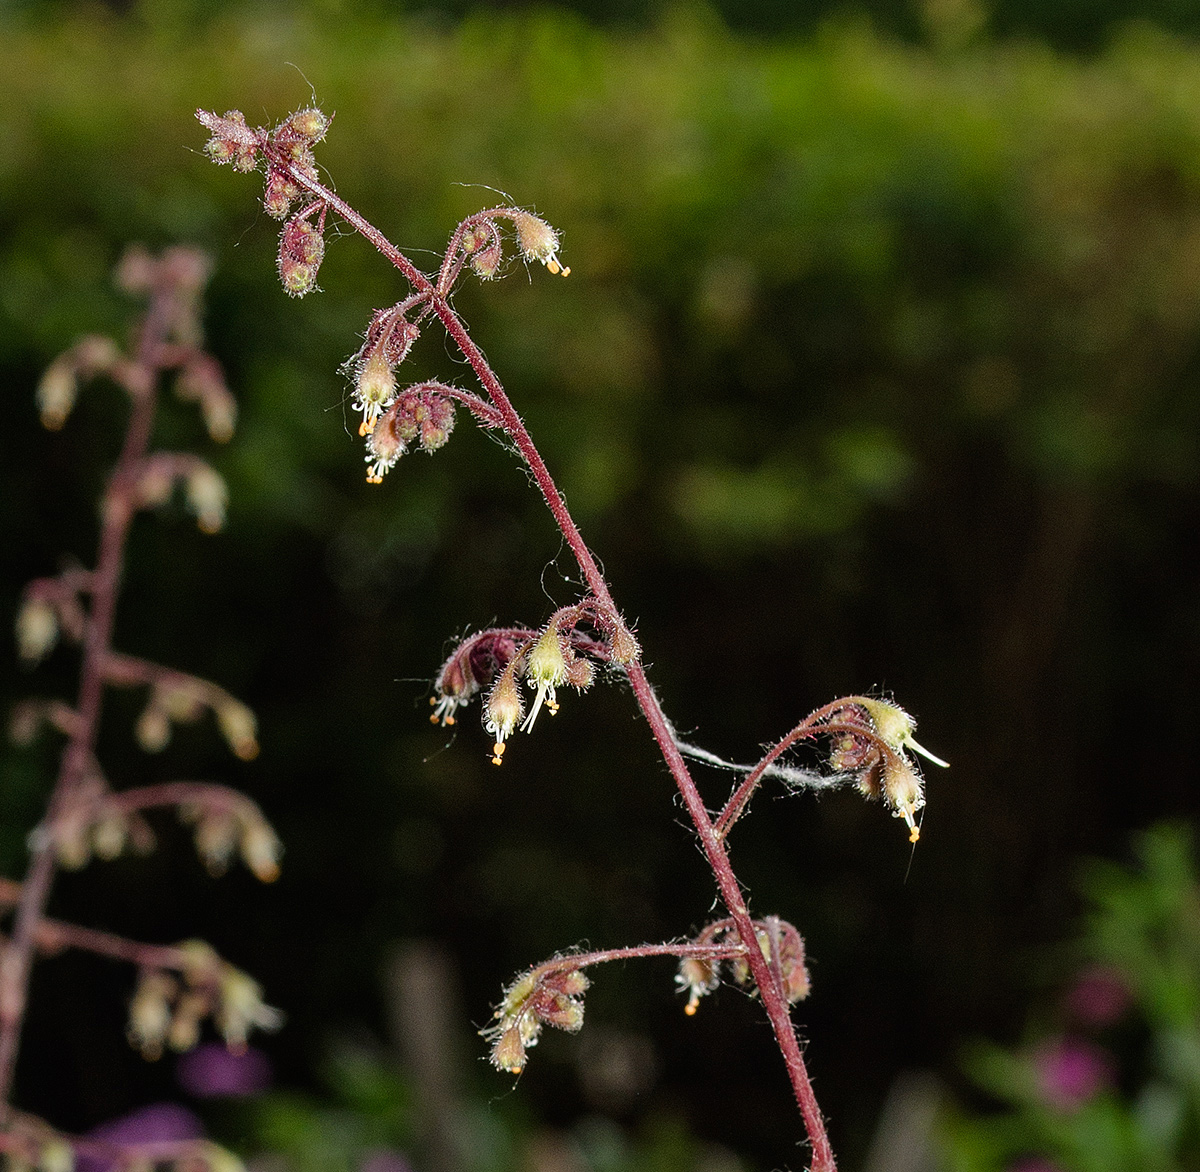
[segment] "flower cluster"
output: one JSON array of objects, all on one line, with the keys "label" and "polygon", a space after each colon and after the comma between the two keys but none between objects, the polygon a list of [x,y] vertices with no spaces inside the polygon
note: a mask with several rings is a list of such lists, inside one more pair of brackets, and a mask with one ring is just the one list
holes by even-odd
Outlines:
[{"label": "flower cluster", "polygon": [[457,238],[463,254],[482,280],[493,280],[499,273],[503,259],[503,242],[497,219],[507,219],[513,225],[522,259],[541,262],[552,274],[566,276],[570,275],[570,268],[562,265],[558,258],[560,243],[557,232],[543,219],[523,209],[504,207],[473,215],[461,226]]},{"label": "flower cluster", "polygon": [[948,767],[948,763],[935,756],[916,742],[913,736],[916,721],[897,705],[865,696],[851,696],[832,708],[825,718],[825,727],[834,737],[829,763],[835,773],[852,775],[860,791],[869,798],[881,798],[896,817],[903,818],[910,831],[910,841],[917,842],[921,833],[915,815],[925,804],[922,779],[909,755],[910,751],[921,755],[940,767]]},{"label": "flower cluster", "polygon": [[519,1074],[525,1065],[527,1050],[535,1045],[544,1026],[548,1025],[570,1032],[576,1032],[582,1027],[584,1010],[582,996],[588,987],[588,980],[578,968],[570,966],[569,961],[560,960],[549,962],[522,975],[505,992],[504,998],[494,1014],[495,1023],[482,1032],[492,1042],[491,1061],[499,1070]]},{"label": "flower cluster", "polygon": [[[542,631],[521,627],[489,629],[460,641],[436,678],[431,721],[453,725],[457,709],[490,684],[482,716],[485,729],[493,738],[492,762],[501,764],[508,739],[517,729],[530,733],[543,707],[554,715],[558,709],[558,689],[567,685],[582,693],[594,683],[597,663],[620,668],[634,661],[641,652],[629,629],[591,599],[556,611]],[[528,710],[520,684],[523,680],[533,694]],[[594,627],[599,637],[589,632]]]},{"label": "flower cluster", "polygon": [[[809,996],[811,984],[806,964],[803,939],[793,925],[774,916],[753,922],[759,947],[777,974],[787,1003],[792,1004]],[[690,996],[684,1010],[689,1016],[696,1014],[700,999],[718,988],[723,963],[732,980],[740,986],[753,985],[749,964],[744,953],[724,960],[718,957],[696,954],[682,956],[675,983]],[[693,942],[697,945],[715,945],[737,941],[736,927],[731,919],[723,919],[707,926]]]},{"label": "flower cluster", "polygon": [[176,973],[162,968],[143,969],[130,1008],[128,1034],[130,1042],[148,1058],[157,1058],[166,1046],[175,1051],[187,1051],[199,1042],[201,1023],[209,1015],[228,1046],[237,1050],[245,1046],[250,1029],[275,1030],[283,1023],[282,1012],[263,1003],[261,986],[246,974],[221,959],[208,944],[194,939],[178,946],[179,961]]},{"label": "flower cluster", "polygon": [[325,204],[317,200],[288,218],[294,202],[301,196],[301,187],[295,182],[295,174],[314,180],[318,177],[312,147],[324,137],[330,121],[319,109],[305,108],[293,114],[271,130],[249,127],[241,111],[231,110],[222,116],[199,110],[196,116],[212,135],[205,148],[213,162],[232,165],[237,171],[254,171],[266,160],[266,181],[263,200],[264,209],[273,219],[288,219],[281,232],[278,265],[281,282],[288,295],[302,296],[316,288],[316,278],[324,253]]},{"label": "flower cluster", "polygon": [[232,802],[218,803],[198,801],[181,805],[179,811],[180,820],[195,825],[196,850],[213,876],[225,873],[236,851],[250,871],[262,882],[274,882],[280,874],[279,862],[283,852],[282,843],[255,803],[238,795]]}]

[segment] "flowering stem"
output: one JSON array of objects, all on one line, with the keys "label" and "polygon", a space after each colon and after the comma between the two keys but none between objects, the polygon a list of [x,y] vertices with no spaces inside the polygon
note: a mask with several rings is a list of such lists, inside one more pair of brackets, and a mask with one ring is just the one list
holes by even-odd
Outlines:
[{"label": "flowering stem", "polygon": [[96,568],[90,575],[91,608],[84,640],[74,729],[65,746],[43,825],[34,833],[30,861],[21,889],[12,935],[0,959],[0,1125],[7,1124],[11,1115],[10,1100],[33,952],[56,870],[54,843],[46,829],[68,805],[81,781],[86,778],[96,741],[127,537],[135,507],[136,473],[149,445],[157,399],[153,378],[170,325],[172,290],[166,285],[156,286],[138,339],[134,360],[125,380],[132,405],[121,451],[101,501],[101,530]]},{"label": "flowering stem", "polygon": [[[747,953],[747,960],[784,1059],[813,1149],[813,1172],[833,1172],[836,1165],[791,1019],[786,998],[757,942],[755,930],[732,865],[671,732],[670,726],[639,661],[626,669],[636,699],[688,809],[723,899]],[[536,446],[501,385],[459,317],[443,298],[435,298],[433,308],[503,417],[504,426],[529,467],[594,596],[615,621],[623,624],[606,582],[566,506]]]},{"label": "flowering stem", "polygon": [[[634,695],[685,803],[720,891],[746,952],[746,958],[780,1049],[813,1149],[812,1172],[835,1172],[836,1166],[821,1114],[809,1079],[783,991],[758,943],[751,918],[727,853],[673,737],[668,722],[639,662],[633,662],[626,668]],[[264,140],[259,145],[271,164],[286,172],[293,182],[323,201],[377,248],[411,283],[416,293],[427,295],[429,305],[468,362],[499,415],[500,425],[513,441],[532,474],[599,607],[616,627],[630,635],[595,559],[584,540],[541,455],[501,383],[448,300],[441,281],[436,285],[377,229],[325,186],[294,167],[285,153]]]}]

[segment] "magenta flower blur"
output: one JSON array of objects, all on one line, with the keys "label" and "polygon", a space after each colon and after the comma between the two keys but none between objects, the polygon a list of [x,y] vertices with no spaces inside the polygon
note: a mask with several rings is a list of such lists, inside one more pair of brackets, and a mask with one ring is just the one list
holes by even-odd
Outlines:
[{"label": "magenta flower blur", "polygon": [[262,1092],[270,1086],[272,1079],[271,1065],[265,1054],[251,1047],[234,1051],[219,1043],[207,1043],[194,1048],[179,1059],[176,1071],[177,1079],[185,1091],[198,1098],[233,1098],[248,1097]]},{"label": "magenta flower blur", "polygon": [[[204,1135],[203,1124],[194,1112],[178,1104],[160,1103],[146,1106],[124,1116],[100,1124],[87,1134],[87,1139],[117,1145],[166,1144],[199,1139]],[[76,1164],[76,1172],[112,1172],[120,1165],[117,1159],[110,1160],[90,1152],[81,1156]]]},{"label": "magenta flower blur", "polygon": [[1133,995],[1127,983],[1112,969],[1096,965],[1080,973],[1065,995],[1064,1006],[1072,1019],[1082,1025],[1094,1028],[1103,1028],[1120,1020],[1132,1005]]},{"label": "magenta flower blur", "polygon": [[1039,1091],[1049,1105],[1062,1110],[1076,1109],[1113,1084],[1113,1071],[1112,1058],[1105,1051],[1088,1040],[1065,1036],[1045,1042],[1034,1054],[1034,1065]]},{"label": "magenta flower blur", "polygon": [[398,1151],[388,1148],[372,1149],[364,1154],[360,1160],[358,1172],[412,1172],[412,1167],[405,1155]]}]

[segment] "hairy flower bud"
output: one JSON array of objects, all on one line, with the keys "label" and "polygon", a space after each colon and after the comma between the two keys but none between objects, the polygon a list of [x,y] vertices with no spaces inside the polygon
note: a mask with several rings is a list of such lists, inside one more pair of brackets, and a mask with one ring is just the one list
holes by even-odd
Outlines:
[{"label": "hairy flower bud", "polygon": [[689,992],[689,999],[683,1011],[689,1016],[693,1016],[697,1011],[700,999],[714,990],[719,982],[718,962],[710,958],[687,956],[681,960],[676,977],[676,984]]},{"label": "hairy flower bud", "polygon": [[229,965],[224,965],[219,982],[219,1003],[214,1016],[215,1024],[229,1046],[240,1049],[245,1047],[249,1030],[255,1028],[269,1031],[277,1029],[284,1023],[282,1011],[267,1005],[262,1001],[262,987],[247,974]]},{"label": "hairy flower bud", "polygon": [[503,669],[493,687],[484,710],[485,730],[494,736],[492,762],[496,765],[501,764],[505,748],[504,742],[513,732],[520,722],[523,712],[523,703],[515,676],[516,658]]},{"label": "hairy flower bud", "polygon": [[885,802],[897,817],[903,818],[910,831],[910,841],[916,843],[920,836],[920,829],[915,820],[915,815],[925,804],[921,778],[904,755],[896,754],[888,757],[883,764],[881,785]]},{"label": "hairy flower bud", "polygon": [[380,415],[391,405],[395,398],[396,382],[390,364],[381,352],[375,351],[363,362],[358,371],[354,395],[354,406],[364,414],[359,429],[360,437],[374,433]]},{"label": "hairy flower bud", "polygon": [[867,697],[860,696],[850,698],[868,713],[877,735],[892,749],[898,753],[907,749],[919,754],[941,767],[948,768],[948,763],[932,754],[912,738],[917,723],[908,713],[897,705]]},{"label": "hairy flower bud", "polygon": [[274,882],[280,874],[279,860],[283,850],[282,844],[273,830],[263,818],[255,817],[244,824],[240,845],[243,861],[256,877],[263,882]]},{"label": "hairy flower bud", "polygon": [[38,384],[36,396],[42,424],[49,430],[60,430],[73,409],[78,391],[75,373],[70,363],[63,358],[58,358],[47,368]]},{"label": "hairy flower bud", "polygon": [[577,1032],[583,1025],[583,1004],[581,998],[588,986],[587,978],[577,969],[541,971],[536,969],[519,977],[507,990],[494,1016],[497,1024],[481,1032],[492,1040],[491,1060],[498,1069],[516,1074],[523,1069],[527,1050],[536,1044],[543,1026],[548,1025],[570,1032]]},{"label": "hairy flower bud", "polygon": [[316,108],[306,108],[292,114],[287,120],[285,124],[294,134],[310,143],[316,143],[323,139],[328,128],[329,120],[322,111]]},{"label": "hairy flower bud", "polygon": [[526,260],[536,260],[544,264],[552,274],[566,276],[570,274],[570,269],[561,265],[557,257],[557,253],[560,246],[558,235],[550,225],[538,217],[522,210],[514,210],[511,215],[522,253]]},{"label": "hairy flower bud", "polygon": [[142,1052],[145,1057],[154,1059],[160,1056],[171,1024],[173,1004],[179,992],[178,982],[166,973],[156,970],[143,970],[129,1008],[129,1020],[127,1032],[130,1043]]},{"label": "hairy flower bud", "polygon": [[542,634],[528,654],[525,670],[527,683],[537,691],[529,713],[521,727],[524,732],[530,732],[543,703],[553,715],[558,709],[555,689],[565,681],[567,674],[567,665],[562,638],[556,626],[551,623]]},{"label": "hairy flower bud", "polygon": [[316,276],[324,254],[324,242],[319,230],[305,219],[297,215],[288,221],[281,233],[278,257],[278,268],[283,287],[290,296],[302,296],[316,288]]},{"label": "hairy flower bud", "polygon": [[142,712],[135,726],[135,736],[143,750],[149,753],[159,752],[169,743],[171,735],[170,721],[165,710],[159,702],[153,699]]},{"label": "hairy flower bud", "polygon": [[238,840],[238,826],[234,817],[226,811],[211,810],[204,813],[198,822],[195,833],[196,849],[210,875],[217,877],[226,872]]},{"label": "hairy flower bud", "polygon": [[125,848],[128,837],[128,829],[126,819],[122,816],[116,815],[103,818],[96,822],[92,830],[92,838],[93,848],[98,858],[107,861],[117,858]]},{"label": "hairy flower bud", "polygon": [[633,633],[622,624],[617,626],[610,641],[610,659],[612,663],[622,666],[626,666],[637,661],[640,657],[640,647]]},{"label": "hairy flower bud", "polygon": [[300,189],[287,174],[275,168],[268,170],[268,176],[264,191],[263,206],[268,216],[278,220],[285,218],[289,212],[293,201],[300,194]]},{"label": "hairy flower bud", "polygon": [[493,221],[486,220],[464,234],[463,239],[464,250],[470,255],[472,268],[482,280],[491,280],[497,276],[503,257],[502,240],[498,229]]},{"label": "hairy flower bud", "polygon": [[258,756],[259,746],[256,736],[257,730],[257,721],[253,713],[248,707],[233,699],[225,698],[215,706],[215,713],[219,727],[235,756],[244,761],[252,760]]}]

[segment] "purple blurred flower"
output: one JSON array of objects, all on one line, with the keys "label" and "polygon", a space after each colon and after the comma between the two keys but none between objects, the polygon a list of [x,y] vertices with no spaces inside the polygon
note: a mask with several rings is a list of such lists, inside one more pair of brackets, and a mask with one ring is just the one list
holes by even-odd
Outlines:
[{"label": "purple blurred flower", "polygon": [[1112,1060],[1108,1053],[1093,1043],[1084,1039],[1064,1036],[1044,1043],[1034,1054],[1034,1064],[1040,1092],[1048,1104],[1062,1110],[1075,1110],[1112,1084],[1114,1074]]},{"label": "purple blurred flower", "polygon": [[[98,1126],[88,1133],[87,1139],[118,1145],[180,1142],[202,1138],[205,1133],[201,1121],[192,1111],[180,1105],[168,1103],[150,1105]],[[117,1161],[104,1159],[101,1155],[88,1153],[80,1156],[76,1166],[77,1172],[109,1172],[117,1167]]]},{"label": "purple blurred flower", "polygon": [[234,1051],[219,1043],[205,1043],[194,1048],[179,1059],[176,1070],[176,1076],[181,1086],[190,1094],[198,1098],[235,1098],[251,1096],[262,1092],[270,1086],[272,1079],[271,1063],[263,1052],[250,1047]]},{"label": "purple blurred flower", "polygon": [[1116,1023],[1130,1007],[1133,1001],[1133,995],[1127,983],[1112,969],[1096,965],[1080,973],[1065,995],[1064,1006],[1073,1019],[1082,1025],[1094,1028],[1100,1028]]},{"label": "purple blurred flower", "polygon": [[412,1172],[411,1165],[403,1154],[392,1149],[375,1149],[364,1154],[359,1165],[359,1172]]}]

